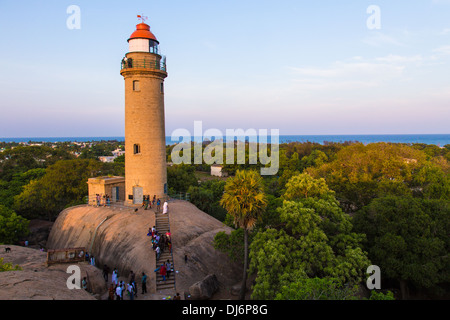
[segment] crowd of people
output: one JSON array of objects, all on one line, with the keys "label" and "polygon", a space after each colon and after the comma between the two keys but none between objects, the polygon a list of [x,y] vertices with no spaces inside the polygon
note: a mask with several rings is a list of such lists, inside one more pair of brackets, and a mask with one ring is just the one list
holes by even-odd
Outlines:
[{"label": "crowd of people", "polygon": [[[172,263],[168,260],[158,264],[162,252],[166,250],[172,254],[171,232],[159,233],[156,229],[156,225],[148,230],[147,236],[151,237],[151,242],[152,248],[155,253],[157,263],[159,266],[154,270],[159,273],[165,282],[170,277],[170,273],[174,271]],[[108,298],[110,300],[124,300],[124,297],[128,297],[129,300],[134,300],[138,295],[138,289],[134,272],[130,271],[127,281],[119,280],[119,275],[116,267],[112,272]],[[161,212],[161,200],[154,196],[151,201],[149,196],[144,196],[142,206],[145,210],[150,209],[156,205],[156,213]],[[97,206],[110,206],[109,196],[97,194],[96,199]],[[147,293],[147,282],[148,276],[142,271],[141,282],[141,294]],[[102,273],[106,283],[108,281],[110,270],[108,266],[104,264]],[[85,259],[91,265],[95,266],[95,257],[86,252]],[[163,205],[163,214],[168,214],[168,204],[166,200]],[[81,286],[87,290],[87,282],[84,278]],[[171,299],[176,300],[180,300],[179,293]]]},{"label": "crowd of people", "polygon": [[159,234],[154,225],[152,228],[149,228],[147,235],[151,237],[152,248],[155,253],[156,257],[156,261],[158,261],[162,252],[166,251],[167,249],[169,253],[172,253],[172,249],[171,234],[170,232],[166,232],[165,234]]},{"label": "crowd of people", "polygon": [[95,199],[97,207],[104,206],[104,207],[109,206],[111,205],[111,201],[109,195],[107,194],[102,194],[104,195],[98,194],[96,194],[96,199]]},{"label": "crowd of people", "polygon": [[[156,195],[153,196],[152,200],[150,200],[150,195],[144,195],[143,197],[143,201],[141,207],[142,209],[143,207],[145,211],[146,210],[154,208],[157,209],[154,211],[157,213],[161,212],[161,199],[157,198],[156,199]],[[168,212],[168,203],[166,200],[163,205],[163,214],[167,214]],[[156,208],[155,207],[156,204]]]},{"label": "crowd of people", "polygon": [[[161,234],[157,231],[155,226],[151,227],[153,228],[149,228],[147,235],[151,237],[152,247],[155,253],[157,264],[160,259],[161,253],[166,250],[170,253],[172,253],[172,249],[171,234],[170,232],[163,233]],[[173,266],[169,259],[168,261],[161,262],[159,266],[153,272],[159,272],[165,282],[170,276],[171,272],[173,272]]]},{"label": "crowd of people", "polygon": [[[127,296],[129,300],[134,300],[138,295],[138,289],[134,272],[131,270],[127,282],[119,280],[119,276],[117,268],[114,268],[111,278],[111,282],[108,293],[109,291],[108,300],[123,300]],[[142,294],[147,293],[146,283],[147,279],[147,275],[143,271],[142,273],[141,282]],[[108,268],[105,264],[103,271],[104,276],[106,281],[108,281]]]},{"label": "crowd of people", "polygon": [[[161,212],[161,199],[157,198],[156,199],[156,195],[153,196],[152,200],[150,200],[150,195],[145,195],[144,194],[142,203],[141,208],[144,208],[144,210],[155,208],[155,212],[157,213]],[[111,206],[111,199],[109,195],[107,194],[96,194],[95,196],[95,200],[92,201],[95,203],[96,207],[107,207]],[[163,208],[162,213],[167,215],[168,211],[168,203],[166,200],[163,205]],[[136,207],[135,212],[139,211]]]},{"label": "crowd of people", "polygon": [[[124,300],[126,296],[128,300],[134,300],[138,295],[138,287],[136,281],[136,277],[134,272],[130,271],[127,281],[119,280],[118,268],[114,268],[112,272],[108,298],[110,300]],[[149,229],[148,236],[152,236],[152,243],[159,249],[153,249],[160,254],[161,250],[169,250],[171,253],[171,246],[170,231],[165,234],[159,235],[155,227]],[[159,273],[163,278],[163,282],[170,278],[170,274],[174,271],[173,264],[168,260],[161,263],[154,271]],[[147,293],[147,282],[148,276],[142,271],[141,282],[141,294],[143,295]],[[110,269],[107,265],[103,265],[103,276],[106,282],[108,282]],[[171,299],[175,300],[179,300],[181,299],[178,293]],[[159,255],[157,254],[157,260],[159,260]],[[89,256],[86,252],[87,257]]]},{"label": "crowd of people", "polygon": [[87,251],[85,253],[82,249],[78,254],[79,259],[80,258],[83,258],[84,255],[84,260],[90,264],[90,265],[95,266],[96,266],[95,257]]}]

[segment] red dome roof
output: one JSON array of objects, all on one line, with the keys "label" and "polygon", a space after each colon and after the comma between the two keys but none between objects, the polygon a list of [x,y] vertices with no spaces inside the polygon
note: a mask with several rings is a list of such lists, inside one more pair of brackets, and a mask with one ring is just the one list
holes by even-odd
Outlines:
[{"label": "red dome roof", "polygon": [[141,23],[136,25],[136,30],[133,32],[128,40],[140,38],[149,39],[153,40],[159,43],[154,35],[150,30],[150,26],[144,23]]}]

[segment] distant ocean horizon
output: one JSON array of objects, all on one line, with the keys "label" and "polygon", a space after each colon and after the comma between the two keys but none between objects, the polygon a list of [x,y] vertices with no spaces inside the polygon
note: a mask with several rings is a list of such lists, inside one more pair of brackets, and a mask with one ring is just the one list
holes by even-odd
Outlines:
[{"label": "distant ocean horizon", "polygon": [[[279,143],[300,142],[310,142],[322,144],[329,142],[334,142],[339,143],[351,141],[352,142],[359,142],[366,144],[379,142],[402,143],[416,143],[433,144],[442,147],[450,143],[450,134],[375,134],[371,135],[279,135]],[[112,136],[110,137],[36,137],[0,138],[0,142],[14,142],[18,143],[23,142],[27,143],[30,142],[78,142],[101,141],[115,140],[120,141],[124,141],[124,136]],[[177,141],[173,142],[169,135],[166,139],[166,145],[170,145],[179,142]],[[192,141],[198,141],[197,138],[192,137]],[[270,143],[270,136],[268,136],[268,142]]]}]

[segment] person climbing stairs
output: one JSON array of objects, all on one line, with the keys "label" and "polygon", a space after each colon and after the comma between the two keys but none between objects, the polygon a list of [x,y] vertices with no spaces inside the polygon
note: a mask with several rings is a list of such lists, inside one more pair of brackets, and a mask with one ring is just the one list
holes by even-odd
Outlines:
[{"label": "person climbing stairs", "polygon": [[[175,273],[173,259],[173,255],[169,247],[165,246],[162,251],[159,257],[156,261],[156,269],[160,268],[162,264],[169,262],[171,266],[171,270],[168,270],[165,281],[159,271],[156,272],[156,292],[167,289],[176,289],[175,278]],[[171,234],[170,233],[169,213],[164,214],[161,212],[155,212],[155,226],[159,235]]]}]

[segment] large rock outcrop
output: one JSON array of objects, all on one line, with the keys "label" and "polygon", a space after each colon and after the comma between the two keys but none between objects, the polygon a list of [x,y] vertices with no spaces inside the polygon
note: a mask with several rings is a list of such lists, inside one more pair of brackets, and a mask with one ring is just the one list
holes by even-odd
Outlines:
[{"label": "large rock outcrop", "polygon": [[[74,247],[84,247],[95,257],[97,264],[100,268],[105,264],[112,268],[118,268],[120,276],[127,277],[131,269],[136,274],[138,281],[143,271],[149,276],[147,283],[149,293],[156,293],[155,278],[155,255],[151,247],[151,240],[147,235],[148,229],[155,225],[155,218],[153,210],[144,210],[140,208],[136,213],[134,208],[120,206],[110,207],[77,206],[67,209],[60,213],[52,228],[47,244],[47,249],[60,249]],[[242,271],[240,265],[231,262],[225,254],[215,250],[213,246],[213,237],[220,231],[230,232],[232,229],[185,201],[175,200],[169,202],[169,213],[176,281],[176,291],[182,293],[189,290],[191,285],[203,279],[209,274],[215,274],[222,288],[222,294],[218,294],[220,298],[229,297],[223,295],[232,285],[239,281]],[[188,258],[186,263],[185,256]]]},{"label": "large rock outcrop", "polygon": [[189,292],[191,299],[198,300],[206,300],[212,298],[213,294],[219,289],[219,284],[217,278],[214,274],[211,274],[206,277],[202,280],[197,282],[194,284],[189,288]]},{"label": "large rock outcrop", "polygon": [[[19,246],[7,245],[0,245],[0,258],[3,258],[3,263],[10,263],[21,266],[21,270],[0,272],[0,300],[94,300],[106,292],[106,286],[100,270],[90,265],[82,263],[76,265],[80,266],[81,277],[89,277],[89,283],[88,288],[90,292],[80,289],[69,289],[66,282],[72,273],[67,273],[68,264],[62,264],[47,266],[46,261],[47,254],[36,249]],[[10,248],[11,252],[4,252],[6,247]]]}]

